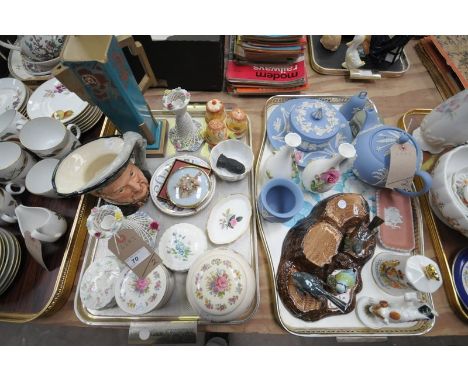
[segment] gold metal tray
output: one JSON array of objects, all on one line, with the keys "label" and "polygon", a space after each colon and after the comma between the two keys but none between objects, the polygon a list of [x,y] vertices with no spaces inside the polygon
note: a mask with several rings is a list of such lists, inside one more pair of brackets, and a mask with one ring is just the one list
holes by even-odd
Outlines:
[{"label": "gold metal tray", "polygon": [[[0,321],[13,322],[28,322],[40,317],[50,315],[57,311],[65,304],[72,289],[87,234],[86,219],[97,199],[90,195],[82,195],[77,202],[76,212],[71,211],[73,217],[68,237],[64,237],[52,247],[53,251],[47,255],[56,258],[54,268],[48,272],[44,270],[34,261],[25,248],[22,238],[17,228],[9,226],[4,228],[16,234],[22,247],[22,264],[18,275],[10,288],[0,299]],[[52,200],[45,198],[28,195],[26,202],[37,206],[36,202],[55,211],[58,207],[67,212],[67,218],[70,211],[70,200],[62,199]],[[95,133],[95,137],[111,134],[114,129],[105,118],[104,125],[99,134]],[[62,251],[63,256],[59,257]]]},{"label": "gold metal tray", "polygon": [[[443,224],[433,213],[430,206],[427,193],[420,198],[423,215],[432,241],[435,254],[440,268],[443,275],[444,287],[447,297],[452,308],[459,317],[468,322],[468,313],[464,308],[458,297],[452,273],[452,265],[453,259],[459,249],[468,246],[468,239],[457,233]],[[402,116],[398,123],[399,126],[409,132],[418,127],[423,118],[433,110],[429,109],[415,109],[409,111]],[[423,166],[426,171],[431,170],[437,158],[444,153],[425,156]],[[420,179],[416,177],[415,184],[417,189],[422,189],[422,183]]]},{"label": "gold metal tray", "polygon": [[[188,302],[185,292],[185,278],[187,273],[174,272],[176,288],[168,303],[163,307],[141,316],[134,316],[126,314],[118,308],[113,308],[100,311],[91,311],[84,306],[79,296],[79,286],[84,272],[93,261],[97,252],[98,241],[93,237],[89,237],[89,244],[84,257],[74,302],[74,309],[77,316],[84,323],[95,326],[115,326],[126,327],[138,324],[171,323],[176,325],[185,323],[202,324],[217,324],[215,323],[201,320],[195,313]],[[255,178],[253,168],[251,174],[241,181],[219,185],[225,181],[218,179],[214,199],[209,203],[212,207],[220,197],[221,198],[229,193],[238,193],[237,186],[247,190],[251,197],[252,213],[248,243],[243,244],[244,248],[248,246],[250,253],[246,259],[250,264],[254,272],[256,280],[256,291],[254,301],[245,314],[235,321],[223,322],[219,324],[240,324],[250,319],[257,310],[259,303],[259,285],[258,262],[256,223],[256,210],[254,206],[254,192]],[[203,219],[202,215],[210,213],[210,206],[195,215],[186,217],[174,217],[163,213],[156,208],[150,200],[142,209],[158,220],[163,227],[182,222],[197,224],[193,219]],[[162,163],[174,155],[188,154],[200,156],[199,152],[192,153],[184,152],[177,154],[169,140],[167,146],[165,158],[147,158],[148,167],[153,171]],[[204,119],[205,109],[205,103],[190,103],[187,110],[190,114],[204,126],[207,126]],[[168,131],[175,126],[175,116],[173,112],[165,110],[151,110],[156,119],[166,119],[168,123]],[[251,146],[252,142],[252,126],[249,120],[249,133],[244,139],[247,144]],[[164,229],[160,230],[157,241],[163,235]],[[207,150],[206,142],[202,147],[201,151]],[[109,128],[109,122],[105,122],[104,129]],[[231,109],[230,105],[226,104],[226,109]],[[238,245],[236,240],[232,245]],[[225,192],[220,188],[225,187]]]},{"label": "gold metal tray", "polygon": [[[328,318],[311,323],[296,319],[297,325],[291,325],[286,323],[281,312],[287,310],[283,306],[277,291],[275,265],[275,259],[271,252],[272,245],[267,238],[264,226],[264,222],[257,210],[257,221],[259,232],[267,257],[271,274],[271,286],[274,296],[275,314],[279,322],[285,330],[294,335],[305,336],[372,337],[419,335],[427,333],[432,329],[436,320],[420,321],[405,327],[398,327],[392,326],[379,329],[370,329],[357,322],[355,327],[347,324],[352,319],[356,322],[357,318],[351,318],[351,314],[331,317],[334,323],[328,326],[315,325]],[[259,194],[261,177],[260,172],[262,161],[266,151],[271,151],[271,146],[268,140],[267,131],[267,122],[270,109],[276,105],[283,103],[291,99],[302,98],[317,98],[339,106],[346,102],[351,96],[335,95],[281,95],[268,98],[264,108],[264,115],[263,138],[256,164],[256,176],[255,195]],[[415,248],[410,254],[424,254],[423,225],[421,211],[418,200],[414,198],[412,202],[413,221],[415,229]],[[363,270],[363,275],[369,283],[373,285],[372,277],[369,264]],[[432,295],[420,293],[419,297],[429,305],[433,306]],[[374,104],[369,99],[368,106],[376,109]],[[341,319],[342,326],[336,323],[337,319]],[[368,274],[364,274],[366,268]],[[386,295],[382,290],[382,296]],[[365,292],[364,288],[361,293]]]},{"label": "gold metal tray", "polygon": [[[322,74],[335,75],[349,75],[349,70],[343,68],[325,67],[318,63],[316,57],[315,46],[320,38],[320,36],[316,36],[308,35],[308,47],[310,63],[311,67],[317,72]],[[400,58],[402,69],[400,70],[381,70],[381,71],[370,68],[364,67],[368,70],[371,70],[376,73],[381,75],[381,77],[385,77],[389,78],[394,77],[400,77],[409,70],[410,66],[410,62],[406,54],[405,50],[404,48]]]}]

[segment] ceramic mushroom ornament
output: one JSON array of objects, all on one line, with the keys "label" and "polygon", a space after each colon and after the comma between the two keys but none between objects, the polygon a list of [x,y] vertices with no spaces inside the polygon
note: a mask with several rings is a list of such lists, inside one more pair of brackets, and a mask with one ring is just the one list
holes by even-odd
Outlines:
[{"label": "ceramic mushroom ornament", "polygon": [[142,206],[146,201],[149,195],[149,182],[143,173],[146,169],[145,152],[146,142],[140,134],[132,132],[127,132],[121,137],[104,137],[83,145],[66,156],[56,167],[53,177],[54,188],[59,196],[68,197],[87,193],[91,193],[113,204],[120,205],[131,205]]}]

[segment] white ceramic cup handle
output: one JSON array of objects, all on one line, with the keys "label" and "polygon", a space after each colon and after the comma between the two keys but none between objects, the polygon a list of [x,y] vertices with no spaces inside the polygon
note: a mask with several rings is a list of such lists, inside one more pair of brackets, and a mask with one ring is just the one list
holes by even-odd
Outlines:
[{"label": "white ceramic cup handle", "polygon": [[21,185],[14,185],[19,188],[19,191],[14,191],[12,188],[13,183],[9,183],[5,186],[5,189],[9,194],[13,195],[17,195],[23,193],[25,190],[25,186]]},{"label": "white ceramic cup handle", "polygon": [[[81,136],[81,131],[78,125],[74,124],[68,124],[66,128],[79,140]],[[75,134],[72,130],[72,128],[75,128],[76,132]]]},{"label": "white ceramic cup handle", "polygon": [[57,238],[53,236],[44,234],[40,232],[36,229],[34,229],[31,233],[31,237],[40,241],[47,242],[52,242],[56,240]]},{"label": "white ceramic cup handle", "polygon": [[17,220],[16,216],[13,217],[6,214],[2,214],[1,217],[1,219],[8,223],[16,223],[17,221]]},{"label": "white ceramic cup handle", "polygon": [[22,129],[24,125],[29,121],[27,120],[19,119],[16,123],[16,128],[18,131]]}]

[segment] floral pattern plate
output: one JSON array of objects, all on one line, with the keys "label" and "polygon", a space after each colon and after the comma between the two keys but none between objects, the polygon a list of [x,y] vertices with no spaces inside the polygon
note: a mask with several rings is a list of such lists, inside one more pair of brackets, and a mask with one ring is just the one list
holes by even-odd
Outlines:
[{"label": "floral pattern plate", "polygon": [[189,301],[196,312],[204,319],[215,321],[223,321],[234,320],[243,314],[250,305],[253,299],[255,291],[255,281],[253,272],[242,256],[226,248],[217,248],[198,258],[192,266],[188,274],[186,288]]},{"label": "floral pattern plate", "polygon": [[115,303],[114,294],[116,280],[119,278],[121,270],[121,263],[115,256],[106,256],[95,260],[89,267],[88,267],[83,276],[80,286],[80,296],[83,303],[88,309],[101,309],[109,307]]},{"label": "floral pattern plate", "polygon": [[[274,150],[278,150],[285,145],[284,138],[286,134],[293,131],[291,126],[290,115],[299,106],[305,101],[313,101],[313,99],[301,98],[290,100],[276,106],[268,117],[267,122],[267,135],[270,143]],[[353,139],[350,126],[342,129],[332,138],[327,142],[323,144],[309,144],[308,153],[295,148],[295,160],[299,167],[306,167],[309,162],[314,159],[333,156],[337,151],[339,144],[344,143],[351,143]]]},{"label": "floral pattern plate", "polygon": [[166,295],[171,283],[169,279],[171,277],[162,265],[159,265],[149,273],[146,278],[140,278],[131,270],[127,268],[122,271],[118,280],[115,285],[115,295],[116,301],[119,307],[126,312],[133,315],[139,315],[147,313],[155,309],[167,301]]},{"label": "floral pattern plate", "polygon": [[61,123],[66,123],[75,118],[85,110],[89,103],[84,101],[74,93],[70,91],[59,81],[55,78],[52,78],[44,83],[36,89],[28,100],[27,111],[28,115],[31,119],[41,117],[51,117],[58,111],[68,111],[68,116],[61,119]]},{"label": "floral pattern plate", "polygon": [[453,275],[456,288],[460,300],[466,309],[468,309],[468,248],[464,248],[457,254],[453,263],[452,270]]},{"label": "floral pattern plate", "polygon": [[10,78],[0,78],[0,114],[2,114],[6,111],[11,109],[15,110],[19,110],[25,101],[26,97],[28,94],[27,90],[24,84],[20,81],[16,79]]},{"label": "floral pattern plate", "polygon": [[165,266],[174,271],[188,271],[193,262],[201,255],[205,253],[207,249],[207,241],[205,233],[195,225],[186,223],[181,223],[172,226],[164,232],[159,243],[159,247],[158,254],[161,258]]},{"label": "floral pattern plate", "polygon": [[214,173],[210,176],[211,188],[208,195],[202,204],[195,208],[180,208],[166,201],[158,199],[157,195],[164,184],[173,164],[174,160],[178,159],[199,165],[205,167],[210,167],[208,163],[202,159],[199,158],[192,155],[182,155],[180,156],[170,158],[160,165],[153,174],[150,183],[150,191],[151,199],[158,209],[167,214],[174,216],[191,216],[204,209],[211,201],[214,195],[216,187],[216,179]]},{"label": "floral pattern plate", "polygon": [[207,230],[210,241],[215,244],[225,244],[233,242],[246,232],[249,226],[252,212],[252,207],[249,198],[242,194],[234,194],[219,200],[213,207],[210,213],[207,223]]}]

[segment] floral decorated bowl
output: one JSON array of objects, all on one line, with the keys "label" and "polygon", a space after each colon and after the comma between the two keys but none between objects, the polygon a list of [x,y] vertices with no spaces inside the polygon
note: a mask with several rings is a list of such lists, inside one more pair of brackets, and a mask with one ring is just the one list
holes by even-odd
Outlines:
[{"label": "floral decorated bowl", "polygon": [[160,240],[158,254],[162,259],[165,266],[174,271],[188,271],[193,262],[201,255],[205,253],[207,249],[207,241],[205,233],[195,225],[186,223],[180,223],[172,226],[165,231]]},{"label": "floral decorated bowl", "polygon": [[253,270],[240,254],[226,248],[216,248],[199,257],[193,264],[188,273],[186,284],[187,297],[192,307],[200,316],[202,320],[215,322],[234,321],[241,318],[246,313],[253,302],[256,288],[256,284]]},{"label": "floral decorated bowl", "polygon": [[[237,181],[245,178],[252,168],[254,160],[254,156],[251,148],[243,142],[236,140],[231,139],[220,142],[212,149],[210,155],[210,164],[213,170],[221,179],[232,182],[233,181]],[[226,157],[235,160],[243,164],[246,170],[241,174],[236,174],[225,169],[217,166],[218,159],[222,153]]]},{"label": "floral decorated bowl", "polygon": [[118,305],[122,310],[132,315],[140,315],[151,312],[153,310],[162,307],[169,300],[174,288],[174,280],[172,274],[162,265],[158,265],[144,278],[140,278],[131,270],[127,268],[122,271],[115,285],[115,298]]},{"label": "floral decorated bowl", "polygon": [[26,35],[21,37],[20,47],[22,54],[30,59],[30,60],[40,62],[51,60],[59,56],[65,41],[65,35]]},{"label": "floral decorated bowl", "polygon": [[468,209],[463,202],[465,196],[464,193],[465,187],[458,187],[457,183],[459,183],[463,177],[467,162],[468,154],[468,145],[463,145],[448,152],[440,157],[434,168],[432,173],[433,179],[433,185],[429,192],[429,199],[431,207],[435,214],[447,225],[468,237]]}]

